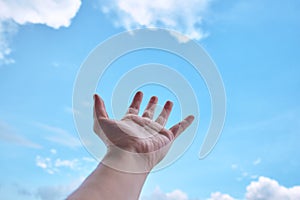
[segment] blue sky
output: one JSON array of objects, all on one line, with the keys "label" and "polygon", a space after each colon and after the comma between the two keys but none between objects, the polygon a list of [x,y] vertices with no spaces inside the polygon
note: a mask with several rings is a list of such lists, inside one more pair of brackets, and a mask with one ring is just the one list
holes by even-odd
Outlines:
[{"label": "blue sky", "polygon": [[[0,193],[1,199],[26,199],[34,200],[61,199],[76,187],[93,169],[97,163],[80,142],[73,119],[72,101],[73,85],[82,62],[97,45],[117,33],[139,27],[157,26],[176,30],[194,39],[204,47],[217,65],[223,79],[227,97],[227,117],[221,137],[213,151],[203,160],[199,160],[198,155],[209,121],[209,97],[204,85],[199,89],[201,117],[199,130],[193,143],[181,158],[169,167],[151,174],[145,184],[142,194],[142,199],[184,200],[198,199],[223,200],[242,199],[253,200],[261,196],[263,200],[272,199],[295,199],[300,197],[299,153],[300,127],[300,52],[300,17],[299,13],[300,3],[296,0],[288,0],[284,2],[265,0],[260,1],[234,0],[225,1],[193,0],[183,4],[176,0],[143,2],[137,3],[131,0],[95,1],[67,1],[55,4],[50,0],[37,4],[30,1],[23,5],[13,1],[0,0],[0,150]],[[124,59],[124,63],[135,65],[145,63],[158,56],[158,62],[168,64],[169,56],[145,51],[136,61],[132,55]],[[105,88],[101,87],[96,91],[104,95],[105,102],[109,100],[110,87]],[[150,92],[161,93],[152,88],[143,88],[147,98],[151,96]],[[113,78],[107,84],[114,84],[115,77],[108,72],[107,76]],[[174,97],[163,96],[159,101],[162,105],[165,99]],[[170,121],[177,121],[176,116],[172,116]],[[192,80],[192,74],[184,78]]]}]

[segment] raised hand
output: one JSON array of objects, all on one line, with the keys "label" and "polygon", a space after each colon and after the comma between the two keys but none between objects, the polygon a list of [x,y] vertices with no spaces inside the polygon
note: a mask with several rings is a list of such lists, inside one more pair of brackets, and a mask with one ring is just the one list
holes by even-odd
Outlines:
[{"label": "raised hand", "polygon": [[103,100],[97,95],[94,96],[94,131],[103,141],[106,145],[108,149],[107,155],[105,157],[102,162],[106,165],[115,169],[122,171],[139,173],[144,172],[148,172],[165,157],[173,142],[192,122],[194,118],[193,116],[188,116],[182,121],[168,129],[164,128],[172,109],[173,103],[169,101],[166,102],[162,111],[156,120],[152,120],[157,103],[158,97],[152,96],[146,108],[141,116],[138,115],[143,96],[143,92],[137,92],[124,117],[120,120],[109,119],[105,107]]}]

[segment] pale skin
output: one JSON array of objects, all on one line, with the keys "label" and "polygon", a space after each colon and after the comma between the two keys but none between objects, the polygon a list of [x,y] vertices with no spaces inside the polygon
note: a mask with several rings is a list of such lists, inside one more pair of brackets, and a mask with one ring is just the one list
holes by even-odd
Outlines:
[{"label": "pale skin", "polygon": [[158,100],[156,96],[151,97],[146,108],[141,116],[138,115],[143,96],[143,92],[137,92],[134,97],[132,102],[125,116],[120,120],[113,120],[108,117],[103,100],[98,95],[94,95],[94,132],[100,137],[107,147],[107,152],[103,159],[93,172],[89,175],[79,188],[66,199],[71,200],[138,200],[144,183],[150,171],[165,157],[173,142],[194,120],[194,116],[190,115],[180,122],[176,124],[169,129],[165,129],[165,125],[172,110],[173,103],[169,101],[166,102],[163,109],[158,118],[154,120],[153,117]]}]

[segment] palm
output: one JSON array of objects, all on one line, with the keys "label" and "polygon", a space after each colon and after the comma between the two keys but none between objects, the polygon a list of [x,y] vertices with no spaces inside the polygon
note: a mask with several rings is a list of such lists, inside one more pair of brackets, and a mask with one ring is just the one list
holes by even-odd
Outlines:
[{"label": "palm", "polygon": [[146,153],[156,151],[172,142],[174,137],[171,131],[166,129],[158,123],[149,119],[145,118],[135,115],[127,114],[123,119],[119,121],[108,119],[101,119],[100,123],[106,137],[112,143],[109,145],[114,145],[125,150],[129,151],[133,151],[137,153]]},{"label": "palm", "polygon": [[142,155],[154,166],[156,164],[164,157],[175,138],[189,126],[193,120],[193,116],[189,116],[179,123],[168,129],[164,128],[172,108],[172,104],[169,100],[165,105],[162,111],[156,120],[152,120],[154,111],[157,103],[157,97],[152,97],[149,102],[142,116],[138,116],[141,100],[142,102],[142,93],[138,92],[135,96],[132,103],[129,108],[128,111],[122,120],[115,120],[109,119],[105,109],[104,103],[102,99],[95,95],[94,120],[94,130],[104,142],[107,146],[109,150],[112,149],[129,153],[136,153]]}]

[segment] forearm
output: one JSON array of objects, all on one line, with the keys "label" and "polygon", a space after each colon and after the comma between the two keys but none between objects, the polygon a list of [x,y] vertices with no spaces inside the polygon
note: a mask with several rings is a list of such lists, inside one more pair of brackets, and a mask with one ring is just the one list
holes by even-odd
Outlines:
[{"label": "forearm", "polygon": [[138,200],[141,190],[145,181],[147,177],[148,173],[128,173],[121,171],[116,170],[106,166],[101,162],[97,167],[87,178],[77,190],[66,199],[69,200],[108,200],[106,199],[113,200]]}]

